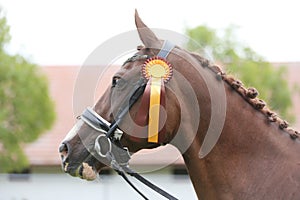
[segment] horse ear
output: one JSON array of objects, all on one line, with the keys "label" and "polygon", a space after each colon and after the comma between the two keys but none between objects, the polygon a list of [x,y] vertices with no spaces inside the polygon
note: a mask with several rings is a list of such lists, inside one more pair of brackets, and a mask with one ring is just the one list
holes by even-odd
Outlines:
[{"label": "horse ear", "polygon": [[141,40],[145,46],[145,47],[152,48],[160,48],[161,44],[161,42],[160,41],[152,31],[152,30],[148,28],[140,18],[138,13],[136,9],[135,12],[135,22],[139,36]]}]

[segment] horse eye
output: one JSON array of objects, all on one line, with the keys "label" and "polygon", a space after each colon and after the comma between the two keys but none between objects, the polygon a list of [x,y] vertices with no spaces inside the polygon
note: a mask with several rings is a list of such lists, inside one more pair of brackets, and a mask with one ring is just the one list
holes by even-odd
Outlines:
[{"label": "horse eye", "polygon": [[112,83],[112,87],[115,87],[117,85],[121,78],[117,76],[115,76],[114,78],[113,76]]}]

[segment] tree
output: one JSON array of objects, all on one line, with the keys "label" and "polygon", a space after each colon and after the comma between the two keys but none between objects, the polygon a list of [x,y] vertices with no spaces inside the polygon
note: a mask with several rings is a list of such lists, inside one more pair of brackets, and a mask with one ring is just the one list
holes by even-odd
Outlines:
[{"label": "tree", "polygon": [[201,54],[208,54],[213,57],[215,61],[226,67],[226,71],[238,77],[247,86],[256,87],[260,94],[260,98],[265,100],[270,108],[279,112],[282,116],[290,121],[295,121],[294,117],[291,112],[292,105],[291,92],[288,86],[288,83],[286,79],[287,68],[283,66],[275,68],[270,63],[265,61],[262,57],[256,53],[249,47],[238,41],[235,36],[235,31],[237,27],[233,26],[230,26],[223,31],[223,36],[218,36],[217,31],[206,26],[199,26],[192,29],[187,29],[186,33],[190,38],[187,44],[187,48],[192,51],[195,51]]},{"label": "tree", "polygon": [[50,128],[55,119],[54,104],[49,95],[48,90],[48,83],[45,75],[40,72],[38,67],[28,61],[20,55],[10,55],[5,51],[5,47],[10,41],[9,27],[5,18],[0,9],[0,171],[5,172],[19,171],[29,166],[28,161],[23,151],[24,145],[37,139],[45,130]]}]

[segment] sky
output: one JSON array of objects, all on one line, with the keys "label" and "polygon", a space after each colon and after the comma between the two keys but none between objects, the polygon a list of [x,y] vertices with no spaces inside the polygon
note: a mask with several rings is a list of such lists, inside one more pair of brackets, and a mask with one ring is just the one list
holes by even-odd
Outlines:
[{"label": "sky", "polygon": [[230,25],[235,25],[239,27],[236,33],[239,40],[250,47],[268,61],[273,62],[289,62],[300,61],[300,24],[299,0],[243,0],[211,0],[207,1],[199,0],[170,1],[154,0],[148,1],[138,0],[111,0],[107,1],[93,0],[0,0],[0,4],[11,28],[12,40],[7,48],[10,53],[20,53],[34,62],[42,66],[57,65],[81,65],[93,50],[104,42],[121,33],[135,29],[134,18],[134,10],[138,9],[141,19],[151,28],[160,28],[182,33],[187,27],[192,28],[202,24],[218,30],[222,30]]}]

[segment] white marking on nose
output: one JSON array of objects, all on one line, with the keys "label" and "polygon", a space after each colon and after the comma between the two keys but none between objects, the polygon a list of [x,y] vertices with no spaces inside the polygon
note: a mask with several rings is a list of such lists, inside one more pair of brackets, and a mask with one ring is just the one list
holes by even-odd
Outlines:
[{"label": "white marking on nose", "polygon": [[67,172],[67,170],[69,163],[66,163],[64,169],[65,172]]}]

